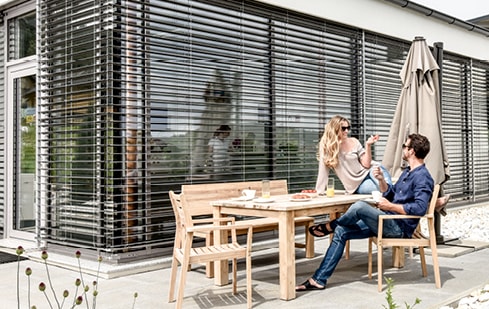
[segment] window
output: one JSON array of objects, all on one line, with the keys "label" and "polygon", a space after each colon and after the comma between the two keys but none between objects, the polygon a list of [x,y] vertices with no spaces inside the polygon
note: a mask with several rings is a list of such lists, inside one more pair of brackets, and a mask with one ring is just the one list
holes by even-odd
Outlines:
[{"label": "window", "polygon": [[9,61],[15,60],[34,55],[36,54],[36,13],[34,11],[8,20],[8,55]]}]

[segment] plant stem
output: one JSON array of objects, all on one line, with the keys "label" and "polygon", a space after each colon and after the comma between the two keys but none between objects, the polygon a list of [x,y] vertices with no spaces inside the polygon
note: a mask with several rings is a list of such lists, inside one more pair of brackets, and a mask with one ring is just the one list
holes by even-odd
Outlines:
[{"label": "plant stem", "polygon": [[30,276],[28,276],[28,308],[31,308],[31,304],[30,291]]},{"label": "plant stem", "polygon": [[20,309],[20,293],[19,289],[20,281],[19,275],[20,271],[20,255],[18,255],[17,260],[17,299],[18,309]]},{"label": "plant stem", "polygon": [[50,301],[48,296],[47,295],[45,291],[43,291],[43,293],[45,296],[51,309],[53,309],[53,307]]},{"label": "plant stem", "polygon": [[[54,296],[54,298],[58,306],[58,308],[60,308],[60,304],[58,300],[55,292],[53,287],[50,275],[48,267],[46,260],[44,260],[44,262],[47,274],[49,285],[52,292]],[[48,300],[49,302],[49,299]]]},{"label": "plant stem", "polygon": [[89,309],[89,305],[88,298],[86,291],[86,288],[83,277],[83,273],[82,273],[80,260],[81,259],[77,258],[78,262],[78,268],[80,276],[82,286],[83,290],[83,293],[87,309]]}]

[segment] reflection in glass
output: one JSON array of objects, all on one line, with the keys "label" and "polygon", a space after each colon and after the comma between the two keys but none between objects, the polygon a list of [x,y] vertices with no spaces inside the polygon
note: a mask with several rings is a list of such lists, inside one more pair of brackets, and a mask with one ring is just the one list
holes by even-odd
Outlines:
[{"label": "reflection in glass", "polygon": [[36,100],[35,75],[14,79],[14,98],[17,109],[16,122],[17,123],[16,130],[17,134],[16,151],[18,166],[15,173],[16,181],[14,216],[14,229],[21,230],[29,230],[33,231],[35,225],[34,192],[36,146]]}]

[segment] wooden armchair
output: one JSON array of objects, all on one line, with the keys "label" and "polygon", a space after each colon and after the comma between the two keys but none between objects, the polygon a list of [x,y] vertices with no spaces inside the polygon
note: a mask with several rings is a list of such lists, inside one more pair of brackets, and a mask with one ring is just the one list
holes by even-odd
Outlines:
[{"label": "wooden armchair", "polygon": [[[184,194],[177,195],[172,190],[169,193],[175,216],[176,226],[170,283],[169,290],[169,302],[176,301],[174,296],[178,264],[180,263],[181,267],[180,280],[176,302],[176,308],[181,309],[182,305],[188,265],[195,263],[204,263],[212,261],[228,260],[232,258],[233,264],[232,268],[233,278],[233,294],[237,293],[237,258],[246,258],[247,301],[247,309],[252,307],[251,255],[252,235],[252,226],[247,226],[247,236],[246,246],[240,245],[237,241],[237,226],[234,226],[234,218],[224,218],[218,221],[227,221],[229,225],[223,225],[214,219],[205,219],[210,224],[204,225],[194,226],[194,221],[188,213]],[[230,234],[231,242],[218,245],[209,245],[194,247],[193,244],[194,233],[198,232],[202,233],[219,232],[225,232]],[[238,228],[243,230],[244,226],[242,225]],[[213,225],[213,221],[220,224]],[[198,223],[204,223],[202,219]]]},{"label": "wooden armchair", "polygon": [[[433,263],[435,282],[436,287],[440,288],[441,284],[437,252],[435,228],[434,224],[434,214],[436,202],[440,189],[440,185],[436,184],[434,188],[433,193],[427,212],[424,216],[402,215],[379,215],[378,236],[369,238],[368,255],[368,277],[372,279],[372,243],[376,243],[377,249],[378,287],[378,291],[382,292],[382,278],[383,248],[388,246],[393,247],[404,247],[408,246],[413,247],[419,247],[419,251],[423,277],[427,276],[426,260],[425,256],[424,247],[430,247]],[[419,224],[412,238],[382,238],[383,226],[383,221],[390,219],[405,219],[407,218],[418,218],[427,220],[428,230],[429,235],[426,237],[420,233],[420,229]]]},{"label": "wooden armchair", "polygon": [[[194,218],[213,217],[213,207],[210,202],[217,200],[229,199],[241,196],[243,189],[251,189],[256,190],[258,196],[261,196],[262,181],[245,181],[243,182],[207,183],[203,184],[190,184],[182,185],[181,191],[186,197],[186,203],[189,214]],[[314,224],[314,217],[303,216],[294,218],[295,226],[304,226],[305,238],[305,243],[296,243],[296,247],[301,248],[305,248],[307,258],[314,258],[314,237],[307,232],[308,228]],[[244,219],[237,219],[235,223],[239,226],[244,225],[245,227],[249,225],[253,225],[253,233],[278,230],[278,219],[274,218],[248,218]],[[272,195],[281,195],[288,194],[288,189],[287,180],[270,180],[270,191]],[[207,246],[213,245],[213,237],[212,232],[208,231],[204,233],[195,231],[194,236],[204,238]],[[206,268],[206,275],[210,278],[214,277],[214,266],[212,262],[208,262]],[[238,230],[238,235],[248,232],[245,230]],[[194,219],[194,224],[198,224],[200,219]]]}]

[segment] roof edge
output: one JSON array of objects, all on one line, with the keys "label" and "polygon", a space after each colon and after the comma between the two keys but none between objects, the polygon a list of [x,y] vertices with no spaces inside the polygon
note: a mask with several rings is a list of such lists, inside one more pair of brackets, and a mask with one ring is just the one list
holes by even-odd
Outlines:
[{"label": "roof edge", "polygon": [[465,21],[427,7],[408,0],[383,0],[385,1],[417,12],[422,14],[426,16],[432,17],[445,22],[451,24],[461,27],[469,31],[475,32],[483,35],[489,38],[489,29],[479,26],[468,21]]}]

